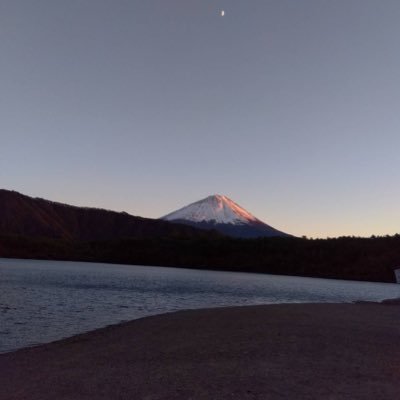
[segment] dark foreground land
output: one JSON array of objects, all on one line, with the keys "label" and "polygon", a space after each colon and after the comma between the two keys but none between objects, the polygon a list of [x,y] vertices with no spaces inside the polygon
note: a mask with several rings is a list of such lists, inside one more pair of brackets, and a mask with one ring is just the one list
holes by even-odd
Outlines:
[{"label": "dark foreground land", "polygon": [[188,311],[146,318],[103,329],[39,347],[0,355],[0,399],[76,400],[85,399],[329,399],[400,399],[400,306],[375,304],[317,305],[279,305]]}]

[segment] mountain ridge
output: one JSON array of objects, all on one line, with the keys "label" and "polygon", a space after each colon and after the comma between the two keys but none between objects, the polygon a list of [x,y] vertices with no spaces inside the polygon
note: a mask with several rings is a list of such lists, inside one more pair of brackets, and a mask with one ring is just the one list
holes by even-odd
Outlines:
[{"label": "mountain ridge", "polygon": [[81,241],[106,240],[111,240],[126,237],[136,238],[178,236],[189,237],[204,236],[204,232],[195,229],[191,227],[159,220],[134,216],[124,212],[119,212],[98,208],[80,207],[39,198],[30,197],[15,191],[0,189],[0,234],[50,238]]},{"label": "mountain ridge", "polygon": [[161,219],[188,225],[202,229],[214,229],[228,236],[246,238],[269,237],[279,236],[282,237],[291,235],[278,230],[260,220],[248,211],[226,196],[215,194],[190,204],[168,214],[160,218]]},{"label": "mountain ridge", "polygon": [[[310,276],[325,278],[395,282],[393,267],[397,265],[400,258],[400,236],[364,238],[345,237],[313,240],[291,236],[287,237],[264,237],[251,240],[245,240],[219,235],[215,232],[196,230],[188,226],[130,216],[134,221],[139,222],[136,226],[137,230],[130,231],[131,225],[125,221],[122,225],[119,218],[126,217],[124,214],[89,208],[89,213],[80,213],[86,209],[75,206],[51,204],[59,212],[55,217],[48,208],[50,200],[42,202],[15,192],[0,190],[0,257],[11,258],[62,260],[110,263],[117,264],[160,266],[265,273],[284,275]],[[65,218],[72,214],[60,214],[60,210],[74,211],[72,221],[64,226]],[[93,233],[94,229],[111,233],[109,240]],[[101,219],[106,221],[99,225],[97,218],[87,215],[93,213],[99,217],[105,213],[109,216]],[[245,229],[246,225],[225,224],[225,226]],[[44,224],[52,221],[56,218],[56,233],[53,226]],[[71,228],[83,228],[80,236]],[[44,225],[39,224],[42,230],[38,232],[37,217]],[[39,206],[44,206],[38,214],[36,211]],[[86,232],[90,234],[90,238],[82,236]],[[60,233],[60,226],[67,230]],[[139,221],[150,222],[144,224]]]}]

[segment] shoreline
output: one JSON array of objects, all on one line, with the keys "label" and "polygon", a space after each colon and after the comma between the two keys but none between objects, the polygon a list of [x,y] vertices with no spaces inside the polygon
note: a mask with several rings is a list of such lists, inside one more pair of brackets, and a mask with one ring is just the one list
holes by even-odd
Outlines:
[{"label": "shoreline", "polygon": [[400,306],[393,304],[320,304],[287,304],[234,307],[181,311],[146,317],[102,328],[50,343],[0,354],[0,400],[95,399],[284,399],[396,399],[400,390],[398,361],[400,357]]},{"label": "shoreline", "polygon": [[151,318],[184,312],[215,310],[222,310],[234,308],[250,308],[255,307],[278,306],[303,305],[313,305],[317,304],[326,305],[349,305],[353,304],[360,305],[400,305],[400,298],[391,298],[380,301],[363,301],[365,300],[351,302],[333,303],[323,303],[319,302],[309,303],[275,303],[254,305],[224,306],[200,308],[186,309],[164,312],[157,314],[144,316],[130,320],[126,320],[119,322],[110,324],[89,330],[76,333],[70,336],[64,337],[47,342],[32,344],[25,347],[18,348],[4,351],[0,351],[0,356],[21,351],[33,349],[43,346],[46,346],[69,340],[82,335],[86,335],[106,330],[110,328],[117,327],[132,323],[139,320]]}]

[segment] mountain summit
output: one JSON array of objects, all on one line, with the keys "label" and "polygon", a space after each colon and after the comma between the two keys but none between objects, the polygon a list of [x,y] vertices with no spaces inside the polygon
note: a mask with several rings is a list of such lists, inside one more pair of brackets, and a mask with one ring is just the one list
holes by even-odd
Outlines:
[{"label": "mountain summit", "polygon": [[287,234],[277,230],[258,219],[249,212],[227,197],[222,195],[212,195],[201,200],[190,204],[178,210],[164,216],[162,219],[173,222],[185,224],[204,229],[214,229],[224,234],[235,237],[250,238],[261,237],[284,236],[290,236]]}]

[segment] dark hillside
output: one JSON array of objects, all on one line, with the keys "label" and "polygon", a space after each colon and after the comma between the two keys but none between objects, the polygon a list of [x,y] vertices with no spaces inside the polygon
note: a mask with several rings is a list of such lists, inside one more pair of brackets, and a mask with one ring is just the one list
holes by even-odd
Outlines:
[{"label": "dark hillside", "polygon": [[126,237],[135,238],[162,237],[166,236],[203,237],[210,234],[210,232],[203,232],[194,228],[169,222],[132,216],[128,214],[93,208],[77,207],[36,198],[32,198],[13,191],[0,190],[0,234],[7,235],[14,235],[39,238],[50,238],[81,241],[96,241],[116,239]]}]

